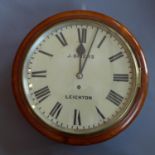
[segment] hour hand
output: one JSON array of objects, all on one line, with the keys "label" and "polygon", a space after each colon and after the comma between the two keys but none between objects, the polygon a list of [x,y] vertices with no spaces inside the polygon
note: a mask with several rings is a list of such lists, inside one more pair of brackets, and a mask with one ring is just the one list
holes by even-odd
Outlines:
[{"label": "hour hand", "polygon": [[77,74],[76,75],[77,78],[80,79],[83,77],[81,73],[81,65],[82,67],[81,61],[82,57],[85,52],[85,48],[82,43],[80,43],[76,50],[77,53],[79,58],[79,70]]}]

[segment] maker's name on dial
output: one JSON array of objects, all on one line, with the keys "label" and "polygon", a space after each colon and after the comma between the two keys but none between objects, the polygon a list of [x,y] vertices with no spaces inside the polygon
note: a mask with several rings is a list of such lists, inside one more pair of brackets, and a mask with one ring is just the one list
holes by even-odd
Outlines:
[{"label": "maker's name on dial", "polygon": [[92,96],[88,96],[74,95],[65,95],[65,99],[69,99],[78,100],[92,100]]},{"label": "maker's name on dial", "polygon": [[[75,54],[69,54],[68,53],[67,58],[79,58],[79,55]],[[89,54],[91,55],[88,55],[88,59],[94,59],[95,58],[94,54]],[[83,53],[82,58],[86,58],[87,55],[85,53],[84,55]]]}]

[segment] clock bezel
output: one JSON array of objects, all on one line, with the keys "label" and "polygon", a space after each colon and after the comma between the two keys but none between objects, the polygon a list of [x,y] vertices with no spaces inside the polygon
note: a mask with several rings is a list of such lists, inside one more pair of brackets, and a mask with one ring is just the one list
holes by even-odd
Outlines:
[{"label": "clock bezel", "polygon": [[[103,14],[91,11],[75,10],[73,11],[69,11],[57,14],[48,18],[35,27],[26,37],[21,44],[18,50],[13,64],[12,77],[12,83],[14,95],[18,106],[21,112],[31,125],[35,128],[41,133],[51,139],[64,143],[76,145],[85,145],[97,143],[109,139],[118,134],[132,123],[135,118],[140,111],[144,103],[145,98],[146,98],[148,82],[148,73],[145,59],[142,50],[140,46],[134,37],[127,29],[127,28],[112,18]],[[137,93],[135,97],[134,102],[130,109],[126,115],[126,116],[113,126],[105,130],[105,131],[93,134],[83,135],[75,135],[62,132],[50,127],[39,118],[33,111],[29,105],[27,100],[25,96],[22,84],[22,72],[23,64],[26,54],[28,50],[36,39],[45,31],[56,24],[63,22],[67,20],[72,20],[75,19],[84,19],[93,20],[104,23],[117,31],[128,43],[132,49],[139,66],[141,73],[141,85],[138,89]]]}]

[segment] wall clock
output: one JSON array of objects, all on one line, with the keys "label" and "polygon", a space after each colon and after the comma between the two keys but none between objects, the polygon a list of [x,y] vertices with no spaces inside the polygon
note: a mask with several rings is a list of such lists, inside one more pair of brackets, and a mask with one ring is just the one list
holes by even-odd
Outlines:
[{"label": "wall clock", "polygon": [[145,99],[147,91],[148,76],[146,63],[140,46],[130,32],[121,24],[112,18],[100,13],[89,11],[76,10],[76,11],[63,12],[54,16],[50,17],[35,27],[26,37],[18,49],[14,62],[12,76],[13,89],[17,104],[22,113],[32,126],[44,135],[59,142],[77,145],[86,145],[100,142],[111,138],[119,133],[127,127],[135,118],[141,109]]}]

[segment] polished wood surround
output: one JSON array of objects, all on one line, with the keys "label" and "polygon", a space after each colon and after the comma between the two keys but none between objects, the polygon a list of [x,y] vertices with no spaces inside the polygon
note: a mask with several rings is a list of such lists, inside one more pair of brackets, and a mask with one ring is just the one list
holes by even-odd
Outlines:
[{"label": "polished wood surround", "polygon": [[[26,37],[20,46],[18,50],[13,64],[12,73],[12,83],[14,95],[16,99],[17,104],[24,117],[29,121],[31,125],[44,135],[53,140],[64,143],[76,145],[85,145],[92,144],[104,141],[109,139],[118,134],[128,126],[135,118],[140,111],[144,103],[145,98],[147,93],[148,81],[148,73],[146,64],[144,56],[142,50],[140,46],[131,33],[121,24],[115,20],[110,17],[100,13],[89,11],[76,10],[74,11],[70,11],[61,13],[50,17],[35,27]],[[71,20],[73,19],[88,19],[98,21],[103,23],[111,27],[116,30],[119,34],[123,36],[133,50],[139,66],[141,69],[141,86],[138,90],[133,105],[128,112],[125,117],[118,122],[118,123],[104,131],[95,134],[83,135],[80,136],[71,134],[64,133],[56,130],[50,127],[38,118],[30,107],[26,98],[24,94],[22,83],[22,69],[25,56],[28,50],[35,40],[37,38],[46,30],[56,24],[67,20]]]}]

